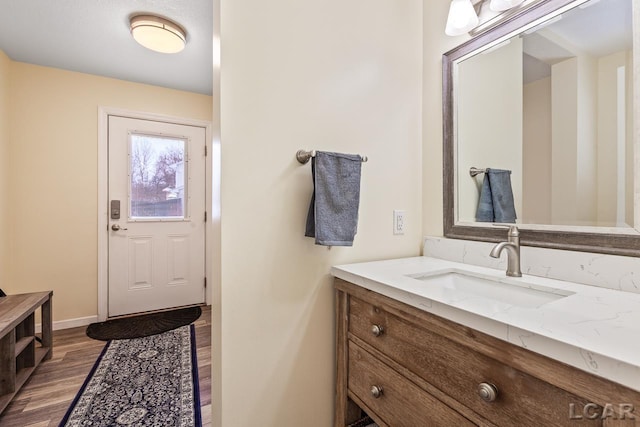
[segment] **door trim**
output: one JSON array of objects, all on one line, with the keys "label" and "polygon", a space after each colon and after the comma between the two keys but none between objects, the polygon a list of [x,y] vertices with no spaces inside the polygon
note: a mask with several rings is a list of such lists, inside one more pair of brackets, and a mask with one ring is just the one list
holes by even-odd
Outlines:
[{"label": "door trim", "polygon": [[[212,123],[207,121],[177,117],[172,116],[99,106],[98,111],[98,210],[97,232],[98,256],[97,262],[98,272],[98,292],[97,296],[98,314],[98,321],[103,321],[107,319],[108,313],[108,209],[109,202],[108,197],[108,116],[119,116],[135,119],[167,122],[182,125],[201,127],[205,129],[205,144],[209,154],[206,158],[205,171],[205,204],[209,219],[205,225],[205,274],[207,282],[211,282],[212,272],[212,264],[210,260],[214,249],[213,238],[214,234],[212,217],[214,213],[212,208],[213,204],[212,196],[216,190],[213,188],[212,171],[213,158],[212,151]],[[207,306],[212,303],[212,286],[208,285],[205,291],[205,299]]]}]

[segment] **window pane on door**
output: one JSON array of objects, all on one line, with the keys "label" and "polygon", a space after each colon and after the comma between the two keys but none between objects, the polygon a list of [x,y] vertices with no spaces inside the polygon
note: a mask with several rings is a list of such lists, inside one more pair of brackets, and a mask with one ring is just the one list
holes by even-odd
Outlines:
[{"label": "window pane on door", "polygon": [[183,219],[186,213],[185,203],[186,195],[186,140],[177,138],[139,134],[131,134],[129,155],[130,209],[130,219],[156,218]]}]

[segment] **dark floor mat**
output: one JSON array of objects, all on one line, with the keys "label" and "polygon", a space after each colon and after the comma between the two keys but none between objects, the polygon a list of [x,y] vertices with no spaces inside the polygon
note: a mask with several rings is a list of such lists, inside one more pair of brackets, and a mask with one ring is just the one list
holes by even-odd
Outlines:
[{"label": "dark floor mat", "polygon": [[201,307],[197,306],[174,310],[116,319],[108,320],[104,322],[94,323],[90,324],[87,328],[86,333],[90,338],[106,341],[114,339],[125,339],[138,338],[161,333],[192,323],[199,318],[202,312]]}]

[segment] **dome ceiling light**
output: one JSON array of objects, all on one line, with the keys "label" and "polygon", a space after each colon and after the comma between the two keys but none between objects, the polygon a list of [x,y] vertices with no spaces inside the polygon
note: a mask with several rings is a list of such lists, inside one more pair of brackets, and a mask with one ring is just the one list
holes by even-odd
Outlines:
[{"label": "dome ceiling light", "polygon": [[133,37],[140,45],[157,52],[166,53],[177,53],[183,50],[186,44],[186,33],[184,29],[177,24],[167,19],[152,15],[137,15],[130,18],[130,30]]}]

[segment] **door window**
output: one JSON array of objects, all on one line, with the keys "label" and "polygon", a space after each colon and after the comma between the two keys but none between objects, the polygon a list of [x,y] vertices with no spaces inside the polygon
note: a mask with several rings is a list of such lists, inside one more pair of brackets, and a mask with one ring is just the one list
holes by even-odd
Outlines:
[{"label": "door window", "polygon": [[187,181],[188,171],[187,140],[181,138],[131,133],[130,137],[129,156],[129,197],[130,203],[129,220],[161,220],[165,219],[176,220],[184,219],[187,215]]}]

